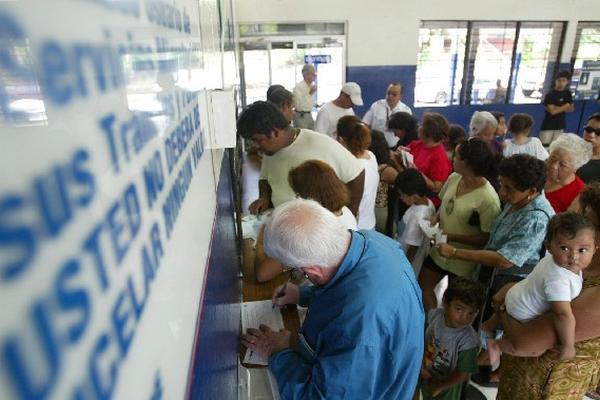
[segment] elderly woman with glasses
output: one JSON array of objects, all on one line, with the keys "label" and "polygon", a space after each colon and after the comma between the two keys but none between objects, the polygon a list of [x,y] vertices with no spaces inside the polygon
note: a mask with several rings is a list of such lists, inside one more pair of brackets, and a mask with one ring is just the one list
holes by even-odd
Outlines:
[{"label": "elderly woman with glasses", "polygon": [[588,162],[592,154],[592,145],[577,135],[572,133],[561,134],[550,146],[549,149],[550,156],[546,161],[546,173],[547,177],[544,189],[546,197],[554,209],[556,213],[563,212],[567,210],[578,196],[585,184],[576,174],[576,170]]},{"label": "elderly woman with glasses", "polygon": [[585,127],[584,128],[583,138],[592,145],[593,155],[589,161],[577,170],[577,174],[586,184],[595,181],[600,181],[600,111],[591,115],[588,119]]},{"label": "elderly woman with glasses", "polygon": [[432,249],[429,257],[425,259],[419,276],[419,282],[423,291],[423,299],[426,310],[430,310],[437,307],[434,289],[438,282],[448,274],[452,280],[455,276],[472,277],[476,262],[463,260],[453,257],[457,253],[457,249],[475,249],[482,248],[487,242],[492,225],[500,211],[500,204],[498,196],[494,189],[484,176],[494,167],[492,152],[487,143],[478,138],[473,138],[458,146],[454,160],[454,172],[448,179],[440,191],[441,205],[436,219],[439,219],[439,227],[447,237],[447,241],[452,245],[451,257],[440,253],[436,247]]}]

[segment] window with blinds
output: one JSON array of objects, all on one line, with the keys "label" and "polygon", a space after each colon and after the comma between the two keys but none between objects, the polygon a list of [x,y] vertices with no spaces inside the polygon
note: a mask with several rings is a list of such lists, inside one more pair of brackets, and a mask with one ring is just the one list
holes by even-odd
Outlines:
[{"label": "window with blinds", "polygon": [[467,32],[467,22],[453,21],[438,21],[434,22],[423,22],[420,29],[418,42],[419,48],[416,73],[415,98],[415,106],[443,106],[458,104],[461,90]]},{"label": "window with blinds", "polygon": [[557,69],[565,22],[479,21],[422,21],[419,33],[419,51],[416,75],[415,106],[444,106],[456,104],[533,103],[539,103],[546,86],[551,84],[552,77]]}]

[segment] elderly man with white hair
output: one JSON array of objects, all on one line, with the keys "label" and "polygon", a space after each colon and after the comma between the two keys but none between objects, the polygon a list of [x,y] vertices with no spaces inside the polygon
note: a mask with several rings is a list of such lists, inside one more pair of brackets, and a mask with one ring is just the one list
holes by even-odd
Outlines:
[{"label": "elderly man with white hair", "polygon": [[316,93],[317,87],[315,83],[316,73],[314,66],[311,64],[305,64],[302,69],[303,80],[297,83],[293,90],[293,102],[295,106],[295,111],[293,119],[294,127],[304,129],[314,130],[314,121],[312,115],[312,110],[315,104],[314,94]]},{"label": "elderly man with white hair", "polygon": [[294,200],[277,207],[265,229],[265,250],[268,255],[302,271],[314,285],[299,287],[290,283],[277,287],[273,295],[274,305],[299,304],[308,307],[308,312],[299,334],[299,350],[290,349],[290,331],[276,332],[263,325],[258,329],[251,329],[241,338],[244,345],[269,359],[269,367],[277,381],[283,399],[333,399],[344,398],[367,399],[412,399],[422,361],[424,317],[420,291],[409,262],[396,242],[374,231],[350,231],[344,228],[331,212],[312,200]]},{"label": "elderly man with white hair", "polygon": [[592,155],[592,145],[576,134],[570,133],[564,133],[551,143],[549,149],[549,157],[546,161],[546,183],[544,189],[546,197],[552,206],[556,213],[564,212],[573,204],[578,205],[577,199],[585,184],[576,174],[577,169],[587,163],[590,159]]}]

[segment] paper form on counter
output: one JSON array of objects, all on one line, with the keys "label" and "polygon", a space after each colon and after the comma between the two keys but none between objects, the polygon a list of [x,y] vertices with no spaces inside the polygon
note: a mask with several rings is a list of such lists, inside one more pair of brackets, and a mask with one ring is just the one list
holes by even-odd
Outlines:
[{"label": "paper form on counter", "polygon": [[[279,308],[273,308],[271,300],[247,302],[242,303],[242,329],[245,334],[248,328],[254,328],[258,329],[261,324],[267,325],[273,330],[278,331],[284,328],[281,312]],[[243,362],[247,364],[264,365],[264,366],[268,365],[268,360],[260,356],[250,349],[247,349]]]}]

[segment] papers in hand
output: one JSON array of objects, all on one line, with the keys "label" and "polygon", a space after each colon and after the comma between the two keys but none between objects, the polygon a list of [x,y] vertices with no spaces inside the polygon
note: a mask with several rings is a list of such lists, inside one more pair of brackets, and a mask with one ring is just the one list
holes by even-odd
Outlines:
[{"label": "papers in hand", "polygon": [[[243,332],[246,332],[248,328],[257,328],[262,324],[269,326],[273,330],[278,331],[284,328],[281,312],[278,308],[273,308],[273,304],[271,300],[263,300],[265,301],[246,302],[242,304],[242,326]],[[248,364],[262,365],[267,366],[268,364],[268,360],[260,356],[255,352],[247,348],[243,363]]]},{"label": "papers in hand", "polygon": [[437,223],[433,226],[431,226],[430,221],[426,219],[419,220],[419,226],[423,232],[429,239],[434,241],[436,245],[437,244],[447,243],[447,235],[443,234],[443,231],[439,227],[439,223]]},{"label": "papers in hand", "polygon": [[405,168],[410,168],[414,163],[414,156],[410,153],[409,152],[404,150],[400,150],[400,154],[402,163]]}]

